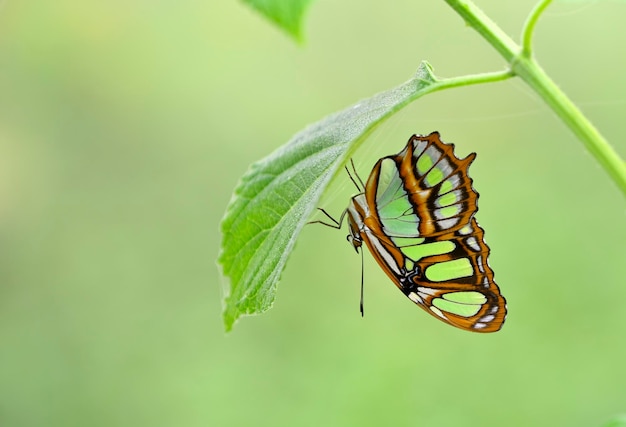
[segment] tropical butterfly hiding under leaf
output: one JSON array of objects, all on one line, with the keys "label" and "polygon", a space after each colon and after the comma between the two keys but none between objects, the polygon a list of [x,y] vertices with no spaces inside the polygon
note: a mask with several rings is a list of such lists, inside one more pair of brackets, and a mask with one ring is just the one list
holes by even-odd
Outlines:
[{"label": "tropical butterfly hiding under leaf", "polygon": [[405,148],[398,154],[381,158],[374,167],[363,189],[352,179],[361,192],[352,198],[347,209],[333,227],[340,228],[344,215],[348,214],[349,232],[348,238],[357,251],[365,243],[380,266],[400,290],[411,300],[436,318],[461,329],[477,332],[494,332],[500,329],[506,317],[506,302],[494,280],[494,274],[488,263],[489,249],[483,238],[484,232],[474,217],[477,210],[478,193],[472,188],[472,180],[466,172],[476,156],[474,152],[462,160],[454,155],[454,145],[441,142],[438,131],[426,136],[415,135],[410,138]]}]

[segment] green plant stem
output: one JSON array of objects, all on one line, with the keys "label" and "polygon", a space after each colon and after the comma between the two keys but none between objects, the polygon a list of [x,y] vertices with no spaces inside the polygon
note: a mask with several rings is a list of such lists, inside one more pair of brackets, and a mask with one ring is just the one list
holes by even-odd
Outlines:
[{"label": "green plant stem", "polygon": [[522,34],[522,51],[524,55],[530,56],[532,49],[532,40],[534,33],[534,29],[537,23],[539,18],[543,12],[550,4],[553,0],[543,0],[537,4],[529,16],[523,29]]},{"label": "green plant stem", "polygon": [[519,52],[519,46],[484,13],[470,1],[452,0],[445,0],[465,21],[471,27],[475,30],[493,46],[504,58],[508,63],[512,63]]},{"label": "green plant stem", "polygon": [[556,114],[584,144],[587,149],[596,159],[626,196],[626,164],[608,142],[565,94],[556,85],[534,59],[531,54],[532,34],[540,14],[549,4],[551,0],[543,0],[535,7],[524,28],[523,36],[525,49],[521,48],[477,7],[469,0],[445,0],[459,15],[502,55],[510,65],[512,72],[523,80],[549,105]]},{"label": "green plant stem", "polygon": [[433,92],[454,87],[466,86],[470,85],[488,83],[500,81],[514,77],[515,75],[512,70],[506,70],[502,71],[477,74],[451,78],[440,79],[427,91]]},{"label": "green plant stem", "polygon": [[523,59],[514,66],[515,72],[531,87],[535,90],[570,129],[583,143],[587,149],[603,167],[626,196],[626,164],[608,142],[593,125],[574,104],[557,86],[548,76],[535,60]]}]

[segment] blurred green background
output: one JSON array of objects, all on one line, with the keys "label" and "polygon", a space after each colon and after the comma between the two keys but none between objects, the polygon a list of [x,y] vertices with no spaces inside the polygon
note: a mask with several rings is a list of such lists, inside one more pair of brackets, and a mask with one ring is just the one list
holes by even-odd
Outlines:
[{"label": "blurred green background", "polygon": [[[218,225],[236,182],[250,164],[273,150],[310,122],[408,79],[423,58],[432,63],[438,76],[451,76],[503,69],[503,61],[442,2],[316,1],[307,17],[305,47],[299,48],[278,30],[238,1],[108,2],[61,0],[54,2],[5,2],[0,10],[0,418],[0,426],[475,426],[598,426],[626,411],[626,222],[624,197],[579,142],[523,84],[516,80],[428,95],[382,126],[354,158],[364,178],[378,157],[399,151],[411,134],[440,130],[443,140],[456,143],[458,155],[479,152],[470,172],[481,195],[479,218],[492,251],[491,264],[510,309],[503,331],[493,335],[470,334],[436,321],[401,295],[366,253],[366,317],[358,316],[360,259],[345,239],[346,231],[306,226],[283,275],[274,308],[265,315],[241,320],[227,337],[220,322],[223,281],[215,264],[220,240]],[[592,4],[556,4],[547,11],[536,32],[537,54],[544,67],[625,157],[626,68],[623,2],[596,2]],[[477,3],[509,33],[516,37],[534,1],[483,0]],[[321,203],[332,213],[343,210],[354,190],[347,179],[335,183]]]}]

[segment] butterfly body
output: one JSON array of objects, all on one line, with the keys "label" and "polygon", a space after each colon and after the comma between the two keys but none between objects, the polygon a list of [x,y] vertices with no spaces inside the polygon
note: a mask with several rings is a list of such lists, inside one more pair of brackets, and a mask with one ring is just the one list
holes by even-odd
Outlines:
[{"label": "butterfly body", "polygon": [[462,329],[478,332],[494,332],[500,329],[506,316],[506,303],[493,279],[494,274],[486,261],[490,251],[483,239],[484,232],[475,219],[478,195],[472,186],[472,180],[466,173],[475,156],[474,152],[463,160],[454,156],[454,146],[441,141],[436,131],[427,136],[414,135],[400,153],[380,159],[374,167],[365,185],[364,192],[353,197],[348,207],[349,239],[357,250],[364,242],[380,266],[400,290],[415,303],[440,320]]}]

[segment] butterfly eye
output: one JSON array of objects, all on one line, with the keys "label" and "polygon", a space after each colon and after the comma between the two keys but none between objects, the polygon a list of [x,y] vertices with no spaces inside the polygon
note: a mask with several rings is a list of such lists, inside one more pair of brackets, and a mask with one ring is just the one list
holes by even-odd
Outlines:
[{"label": "butterfly eye", "polygon": [[347,241],[351,243],[357,252],[358,254],[358,250],[362,245],[363,241],[360,236],[356,235],[348,234],[347,237]]}]

